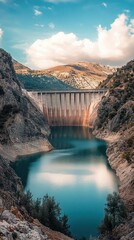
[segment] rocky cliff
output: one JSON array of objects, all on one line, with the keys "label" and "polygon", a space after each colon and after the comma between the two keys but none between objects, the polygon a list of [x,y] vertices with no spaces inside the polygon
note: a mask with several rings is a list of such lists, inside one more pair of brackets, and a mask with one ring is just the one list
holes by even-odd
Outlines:
[{"label": "rocky cliff", "polygon": [[[134,148],[133,150],[134,142],[134,85],[134,61],[131,61],[125,66],[120,69],[110,77],[108,77],[106,81],[102,83],[100,87],[104,87],[109,88],[109,94],[103,98],[98,110],[98,116],[95,125],[94,133],[99,137],[108,140],[109,144],[108,146],[107,153],[110,164],[115,171],[119,179],[119,191],[120,195],[124,202],[129,212],[129,216],[125,223],[117,228],[113,232],[114,239],[119,239],[124,240],[129,239],[133,239],[134,235],[133,229],[134,227],[134,207],[133,203],[134,193]],[[101,238],[106,240],[107,238]]]},{"label": "rocky cliff", "polygon": [[10,55],[1,49],[0,52],[0,144],[15,144],[29,142],[33,141],[38,139],[46,141],[46,138],[49,133],[49,128],[41,112],[36,108],[28,97],[22,92],[20,84],[17,78],[15,73]]}]

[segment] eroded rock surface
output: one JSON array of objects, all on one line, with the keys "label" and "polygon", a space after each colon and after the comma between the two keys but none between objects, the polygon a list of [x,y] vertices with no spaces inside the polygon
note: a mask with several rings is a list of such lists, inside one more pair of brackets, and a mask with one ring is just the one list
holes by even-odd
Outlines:
[{"label": "eroded rock surface", "polygon": [[61,233],[53,231],[50,229],[45,227],[36,220],[32,219],[32,218],[28,221],[27,221],[17,208],[13,208],[12,206],[11,210],[4,210],[1,215],[0,220],[0,239],[5,240],[15,240],[13,239],[21,240],[70,240],[72,239],[68,237]]},{"label": "eroded rock surface", "polygon": [[49,132],[49,128],[42,114],[22,92],[20,85],[15,73],[10,55],[1,49],[0,52],[0,143],[4,144],[11,143],[9,144],[21,142],[26,142],[40,138],[45,139]]}]

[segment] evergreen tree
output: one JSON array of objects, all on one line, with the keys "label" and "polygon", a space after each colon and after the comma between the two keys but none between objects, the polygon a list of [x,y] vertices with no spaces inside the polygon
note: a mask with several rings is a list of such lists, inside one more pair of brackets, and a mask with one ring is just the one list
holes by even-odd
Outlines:
[{"label": "evergreen tree", "polygon": [[34,201],[33,201],[31,192],[29,191],[27,191],[27,193],[22,195],[21,200],[21,204],[23,204],[28,212],[32,217],[37,218],[40,222],[46,226],[47,226],[54,230],[59,231],[69,236],[71,236],[69,229],[70,227],[68,224],[68,219],[67,215],[61,215],[61,209],[58,203],[56,203],[54,197],[51,197],[47,195],[44,196],[42,200],[38,198]]},{"label": "evergreen tree", "polygon": [[119,225],[120,224],[124,222],[124,220],[127,216],[126,208],[125,207],[123,202],[118,194],[114,192],[113,194],[109,194],[107,197],[107,201],[105,210],[105,214],[104,219],[100,227],[99,226],[100,233],[104,234],[106,232],[111,232],[114,227]]}]

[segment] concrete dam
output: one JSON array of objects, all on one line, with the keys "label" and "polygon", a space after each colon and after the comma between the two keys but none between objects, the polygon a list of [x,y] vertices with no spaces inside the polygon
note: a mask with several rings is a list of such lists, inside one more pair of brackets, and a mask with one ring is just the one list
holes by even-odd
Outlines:
[{"label": "concrete dam", "polygon": [[38,106],[43,113],[45,118],[50,126],[83,126],[92,127],[93,124],[96,117],[99,102],[101,101],[102,97],[106,95],[107,94],[107,90],[103,89],[96,89],[90,90],[92,89],[88,90],[75,90],[67,91],[69,90],[61,91],[29,91],[28,94],[33,100],[36,105],[38,105]]}]

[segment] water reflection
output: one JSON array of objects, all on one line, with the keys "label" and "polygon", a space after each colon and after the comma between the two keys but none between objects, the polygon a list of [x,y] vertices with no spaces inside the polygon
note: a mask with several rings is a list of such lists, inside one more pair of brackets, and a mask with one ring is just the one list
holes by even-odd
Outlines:
[{"label": "water reflection", "polygon": [[117,191],[117,180],[115,175],[109,165],[106,156],[106,142],[95,139],[93,137],[87,128],[83,129],[78,127],[57,127],[53,127],[50,139],[51,142],[55,148],[52,152],[25,157],[16,162],[14,167],[18,174],[21,178],[25,188],[25,190],[30,189],[34,197],[42,197],[47,193],[55,198],[59,203],[64,212],[68,214],[72,233],[77,237],[93,235],[97,235],[97,227],[100,223],[104,213],[104,207],[107,194],[114,191]]}]

